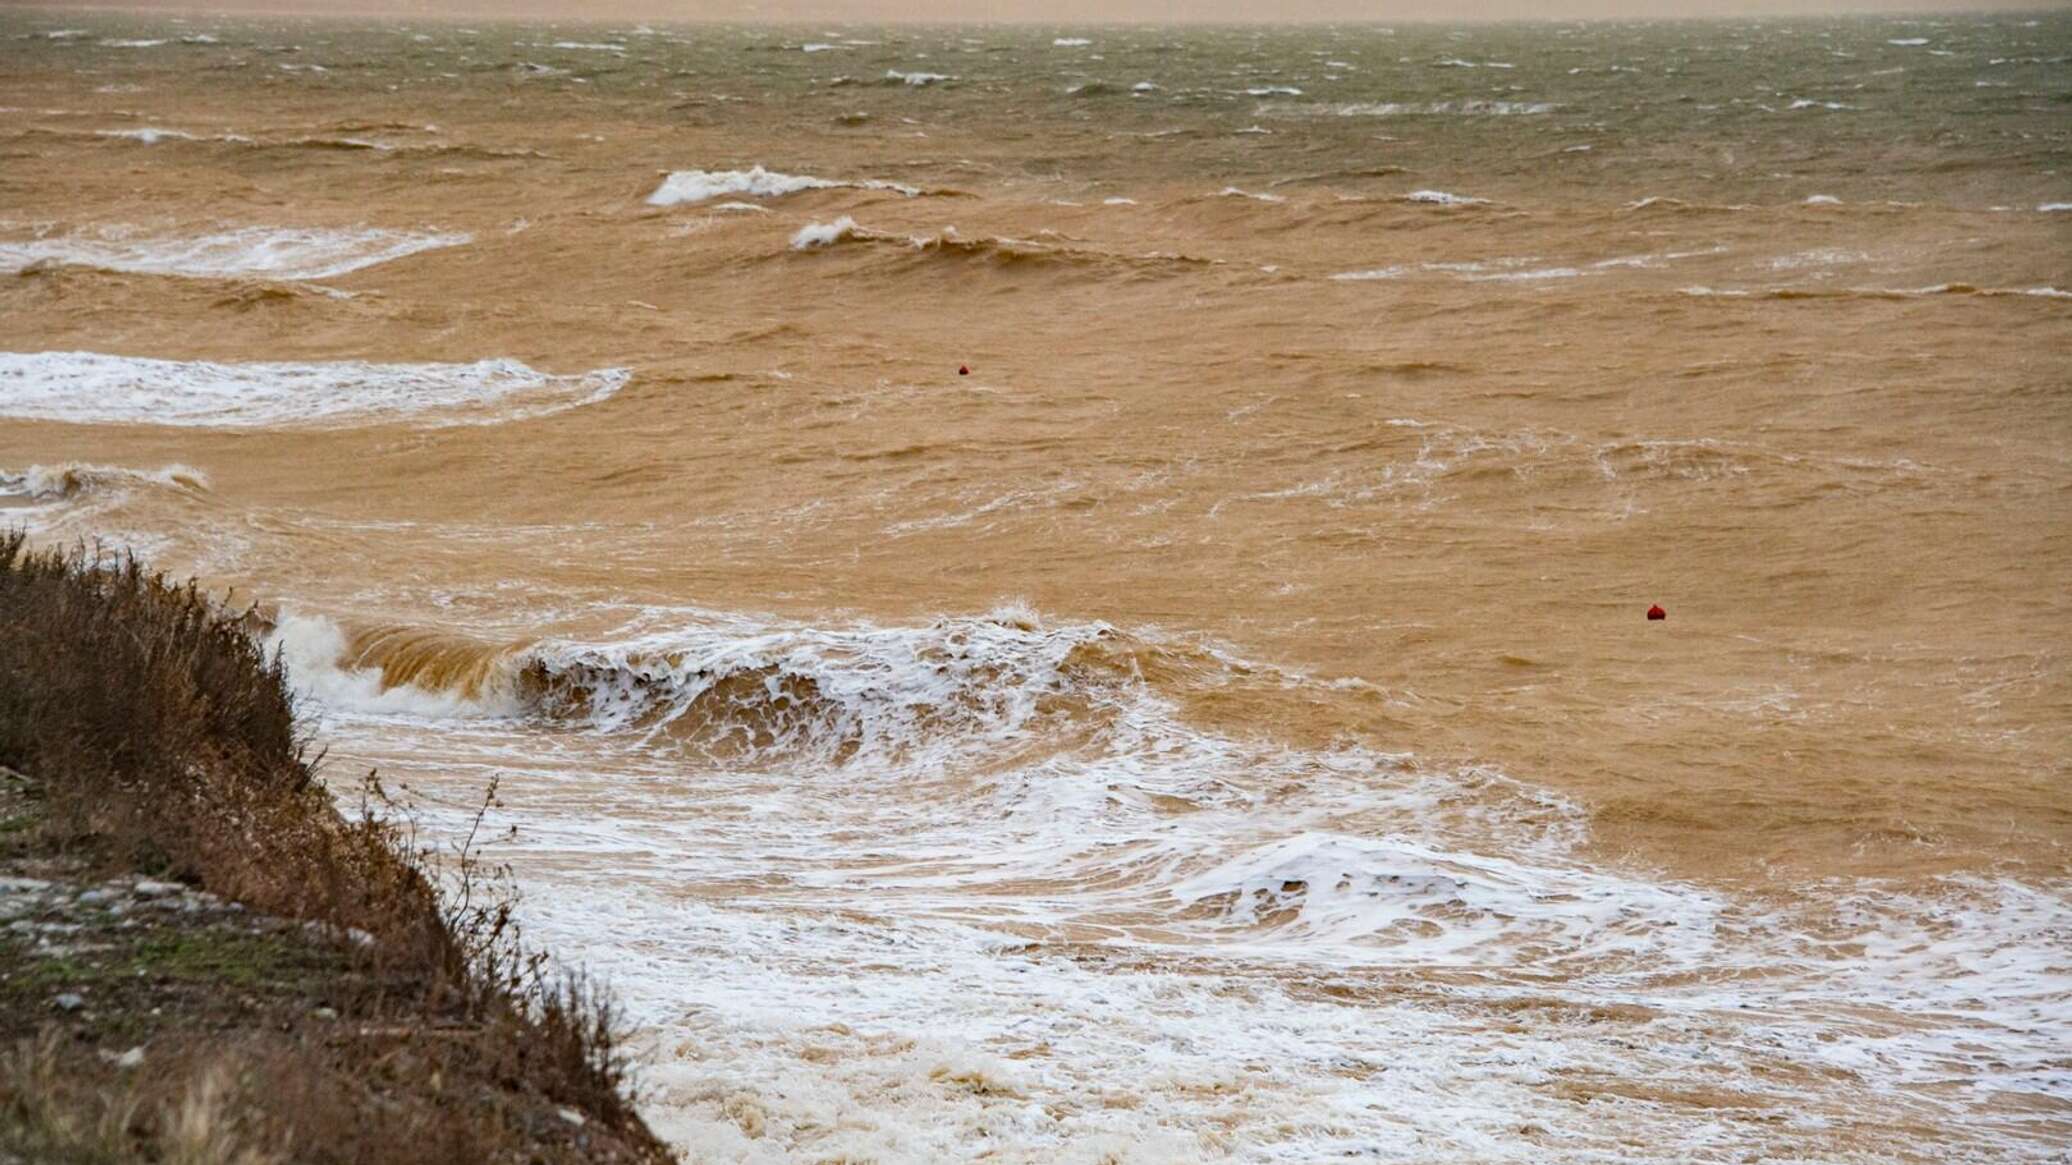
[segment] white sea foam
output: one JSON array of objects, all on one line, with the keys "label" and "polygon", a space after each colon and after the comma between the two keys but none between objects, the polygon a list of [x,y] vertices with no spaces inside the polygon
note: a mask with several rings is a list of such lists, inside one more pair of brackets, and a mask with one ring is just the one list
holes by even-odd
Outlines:
[{"label": "white sea foam", "polygon": [[1546,114],[1559,108],[1558,103],[1475,99],[1471,100],[1417,103],[1387,102],[1349,102],[1300,105],[1272,105],[1261,108],[1264,113],[1286,116],[1297,115],[1355,117],[1446,116],[1526,116]]},{"label": "white sea foam", "polygon": [[1807,205],[1840,205],[1842,200],[1833,196],[1822,194],[1816,194],[1808,197],[1803,201]]},{"label": "white sea foam", "polygon": [[394,687],[333,628],[292,623],[277,635],[295,677],[355,759],[448,794],[425,810],[434,831],[465,831],[469,771],[506,774],[486,834],[518,827],[498,856],[517,864],[533,933],[603,975],[649,1035],[648,1118],[699,1160],[757,1162],[833,1157],[906,1163],[956,1158],[975,1142],[1006,1161],[1598,1160],[1605,1112],[1576,1102],[1567,1082],[1640,1079],[1671,1096],[1733,1086],[1739,1121],[1695,1119],[1685,1104],[1620,1105],[1616,1158],[1641,1162],[1828,1157],[1839,1125],[1869,1161],[1906,1155],[1908,1130],[1961,1122],[1987,1157],[2044,1162],[2052,1151],[2032,1107],[2062,1093],[2068,975],[2053,947],[2072,919],[2064,888],[1961,878],[1907,891],[1875,883],[1823,887],[1802,907],[1749,900],[1586,860],[1580,809],[1483,769],[1440,770],[1364,747],[1303,749],[1193,726],[1164,684],[1318,694],[1335,688],[1205,647],[1010,609],[912,624],[819,626],[693,610],[631,612],[623,633],[515,650],[510,659],[569,697],[574,733],[544,734]]},{"label": "white sea foam", "polygon": [[1464,273],[1460,277],[1469,282],[1518,282],[1576,278],[1586,275],[1584,271],[1571,267],[1555,267],[1538,269]]},{"label": "white sea foam", "polygon": [[1279,96],[1302,96],[1302,90],[1292,86],[1279,85],[1275,86],[1263,86],[1249,88],[1245,91],[1247,95],[1256,97]]},{"label": "white sea foam", "polygon": [[794,234],[790,242],[790,249],[799,251],[831,246],[842,240],[859,236],[860,228],[852,217],[843,216],[829,223],[810,223]]},{"label": "white sea foam", "polygon": [[1234,186],[1224,188],[1218,193],[1218,197],[1238,198],[1271,203],[1285,203],[1287,198],[1278,195],[1248,192]]},{"label": "white sea foam", "polygon": [[98,136],[134,140],[147,144],[156,144],[161,141],[174,140],[190,141],[198,140],[196,135],[184,131],[153,127],[143,127],[131,129],[116,129],[95,131]]},{"label": "white sea foam", "polygon": [[149,48],[162,46],[170,42],[164,39],[105,39],[96,43],[103,47],[135,49]]},{"label": "white sea foam", "polygon": [[553,43],[551,47],[562,50],[589,51],[603,51],[623,54],[626,50],[626,46],[622,44],[567,41],[558,41]]},{"label": "white sea foam", "polygon": [[1888,40],[1888,44],[1903,47],[1918,47],[1927,45],[1930,41],[1926,38],[1897,38]]},{"label": "white sea foam", "polygon": [[1391,280],[1400,278],[1406,273],[1406,269],[1400,266],[1392,266],[1383,268],[1339,273],[1330,276],[1331,280],[1347,282]]},{"label": "white sea foam", "polygon": [[421,425],[481,424],[539,416],[606,399],[626,384],[630,374],[619,368],[563,377],[540,373],[514,360],[487,360],[471,364],[273,363],[224,363],[163,360],[82,352],[0,352],[0,416],[84,424],[130,424],[233,428],[287,426],[332,427],[406,419]]},{"label": "white sea foam", "polygon": [[1873,256],[1865,252],[1845,250],[1840,248],[1818,248],[1811,250],[1775,257],[1764,263],[1769,269],[1783,271],[1846,265],[1872,261]]},{"label": "white sea foam", "polygon": [[1091,40],[1083,38],[1055,38],[1052,43],[1057,47],[1084,47],[1092,44]]},{"label": "white sea foam", "polygon": [[252,227],[212,234],[181,237],[138,237],[124,229],[0,243],[0,271],[17,271],[37,263],[71,264],[115,271],[194,277],[259,277],[288,280],[326,279],[429,250],[465,245],[472,237],[463,233],[409,232],[375,229],[270,228]]},{"label": "white sea foam", "polygon": [[1488,200],[1433,190],[1419,190],[1403,196],[1403,201],[1420,204],[1459,206],[1484,204]]},{"label": "white sea foam", "polygon": [[921,191],[913,187],[881,180],[835,180],[778,173],[757,165],[745,171],[713,171],[691,170],[671,172],[647,200],[649,205],[666,206],[700,202],[727,195],[742,195],[761,198],[778,197],[807,190],[844,188],[891,191],[908,196],[917,196]]},{"label": "white sea foam", "polygon": [[886,79],[899,81],[908,86],[913,87],[927,86],[956,79],[948,75],[923,71],[903,72],[896,70],[887,70]]},{"label": "white sea foam", "polygon": [[2072,202],[2049,202],[2038,205],[2037,210],[2043,213],[2051,213],[2072,211]]}]

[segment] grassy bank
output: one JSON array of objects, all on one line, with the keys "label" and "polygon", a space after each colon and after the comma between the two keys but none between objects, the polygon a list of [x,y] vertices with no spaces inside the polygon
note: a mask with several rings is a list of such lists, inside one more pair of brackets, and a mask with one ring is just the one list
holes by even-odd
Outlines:
[{"label": "grassy bank", "polygon": [[321,783],[281,665],[265,656],[235,613],[128,562],[30,549],[19,534],[0,535],[0,997],[0,1161],[457,1162],[664,1161],[666,1153],[631,1108],[609,1005],[520,945],[507,898],[486,892],[481,870],[463,859],[456,890],[441,892],[405,831],[370,809],[343,817]]}]

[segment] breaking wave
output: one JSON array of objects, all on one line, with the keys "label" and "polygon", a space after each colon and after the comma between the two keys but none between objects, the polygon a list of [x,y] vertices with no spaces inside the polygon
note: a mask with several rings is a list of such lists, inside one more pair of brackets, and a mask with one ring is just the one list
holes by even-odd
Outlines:
[{"label": "breaking wave", "polygon": [[1425,116],[1437,117],[1452,116],[1479,117],[1534,116],[1551,113],[1561,107],[1557,103],[1496,100],[1463,100],[1432,102],[1327,102],[1298,104],[1272,103],[1260,106],[1261,115],[1288,117],[1314,116],[1383,118]]},{"label": "breaking wave", "polygon": [[[1811,1000],[1847,996],[1892,1012],[1879,1039],[1894,1056],[1953,1057],[1990,1074],[2029,1072],[2064,1023],[2043,1023],[2005,1069],[1989,1069],[1947,1041],[2008,1009],[2036,1008],[2064,987],[2063,974],[2036,962],[2038,927],[2069,913],[2053,892],[1952,883],[1951,894],[2027,895],[2013,918],[1976,914],[1978,933],[1923,946],[1916,931],[1946,917],[1936,901],[1895,898],[1868,884],[1852,908],[1819,924],[1778,917],[1779,908],[1582,861],[1588,821],[1580,807],[1481,767],[1442,771],[1356,743],[1307,750],[1196,725],[1182,709],[1189,691],[1304,702],[1331,698],[1331,685],[1205,646],[1093,622],[1050,622],[1023,607],[914,624],[822,626],[713,613],[645,612],[610,639],[489,644],[426,629],[384,627],[348,633],[325,618],[283,616],[268,642],[288,659],[293,679],[330,714],[412,719],[523,718],[648,753],[690,753],[728,772],[772,773],[797,791],[792,810],[826,815],[834,828],[882,810],[902,815],[901,843],[948,863],[871,863],[869,894],[929,898],[945,889],[1072,884],[1076,911],[1119,920],[1095,927],[1111,941],[1305,965],[1505,966],[1528,948],[1545,989],[1572,982],[1591,1000],[1609,983],[1674,982],[1693,973],[1757,967],[1791,978],[1763,990],[1803,1033],[1855,1031]],[[1747,983],[1716,993],[1705,973],[1651,993],[1656,1005],[1701,1012],[1747,998]],[[1059,889],[1039,901],[1004,898],[1008,912],[1067,909]],[[1850,951],[1857,942],[1893,952],[1892,960],[1865,960]],[[1934,1002],[1939,1015],[1906,1017],[1907,1001]],[[811,791],[838,770],[840,795]],[[822,890],[851,884],[832,868]]]},{"label": "breaking wave", "polygon": [[201,471],[182,465],[174,465],[155,470],[141,470],[118,466],[69,462],[52,465],[32,465],[18,472],[0,469],[0,498],[11,498],[40,503],[71,500],[91,495],[123,491],[140,487],[174,488],[192,493],[202,493],[208,491],[208,479]]},{"label": "breaking wave", "polygon": [[1815,287],[1727,288],[1692,286],[1681,289],[1683,296],[1698,298],[1723,298],[1781,302],[1798,301],[1898,301],[1939,298],[2039,298],[2052,299],[2072,297],[2072,292],[2048,286],[2025,288],[1994,288],[1954,282],[1914,288],[1819,288]]},{"label": "breaking wave", "polygon": [[1485,205],[1489,200],[1433,190],[1418,190],[1403,196],[1403,201],[1416,204],[1455,206]]},{"label": "breaking wave", "polygon": [[422,252],[471,243],[471,234],[360,229],[280,228],[252,227],[199,236],[136,238],[126,231],[103,231],[93,235],[76,234],[0,244],[0,271],[20,271],[36,264],[74,265],[118,272],[202,278],[258,277],[288,280],[310,280],[331,278]]},{"label": "breaking wave", "polygon": [[670,741],[707,755],[744,759],[897,760],[921,751],[1000,744],[1034,731],[1042,721],[1117,703],[1148,647],[1101,623],[1047,627],[1028,611],[1006,607],[984,616],[944,619],[924,626],[823,628],[722,619],[601,642],[549,640],[499,645],[416,629],[387,627],[347,634],[328,619],[285,615],[272,636],[325,707],[338,712],[480,718],[536,718],[550,724]]},{"label": "breaking wave", "polygon": [[922,194],[918,188],[882,180],[835,180],[778,173],[758,165],[744,171],[715,171],[691,170],[671,172],[647,200],[649,205],[664,206],[699,203],[721,196],[778,197],[807,190],[844,188],[889,191],[912,197]]},{"label": "breaking wave", "polygon": [[1215,261],[1181,254],[1159,252],[1129,255],[1055,242],[991,236],[962,237],[952,226],[935,235],[909,236],[866,228],[847,215],[828,223],[810,223],[794,234],[789,245],[793,251],[821,250],[845,244],[861,244],[885,249],[888,254],[925,261],[933,259],[975,261],[1002,267],[1021,267],[1153,274],[1212,265]]},{"label": "breaking wave", "polygon": [[486,360],[470,364],[378,364],[356,361],[320,363],[226,363],[165,360],[82,352],[0,352],[0,416],[84,424],[102,423],[237,428],[289,425],[332,427],[406,419],[428,425],[485,424],[544,415],[607,399],[625,385],[631,374],[622,368],[565,376],[547,375],[514,360]]}]

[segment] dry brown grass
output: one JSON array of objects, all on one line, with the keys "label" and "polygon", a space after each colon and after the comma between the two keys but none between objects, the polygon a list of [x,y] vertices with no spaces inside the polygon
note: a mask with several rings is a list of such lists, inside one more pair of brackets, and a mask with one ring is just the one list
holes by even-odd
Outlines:
[{"label": "dry brown grass", "polygon": [[[0,763],[29,774],[43,791],[45,843],[98,864],[186,882],[265,913],[319,924],[339,967],[328,983],[272,983],[282,1018],[175,1052],[136,1095],[112,1096],[112,1078],[61,1048],[23,1047],[0,1089],[0,1121],[47,1132],[45,1150],[71,1160],[262,1161],[285,1158],[307,1162],[661,1160],[667,1155],[633,1111],[610,1003],[581,980],[556,975],[521,943],[508,895],[465,848],[447,894],[425,873],[427,858],[378,798],[344,818],[319,780],[282,666],[253,642],[240,615],[123,557],[32,549],[15,533],[0,535]],[[319,988],[357,1023],[308,1031],[294,1016],[311,1009],[294,993]],[[581,1125],[558,1116],[563,1107],[583,1114]],[[89,1086],[67,1086],[61,1065]]]}]

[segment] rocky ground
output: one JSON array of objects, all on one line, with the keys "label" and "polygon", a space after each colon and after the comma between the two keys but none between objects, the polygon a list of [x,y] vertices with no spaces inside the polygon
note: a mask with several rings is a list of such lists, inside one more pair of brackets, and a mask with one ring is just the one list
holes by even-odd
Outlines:
[{"label": "rocky ground", "polygon": [[[515,1130],[523,1150],[496,1152],[493,1160],[637,1160],[636,1152],[578,1110],[532,1094],[477,1055],[454,1055],[481,1034],[413,1011],[411,983],[366,956],[369,938],[260,914],[187,885],[97,868],[88,857],[66,853],[43,836],[37,786],[19,774],[0,768],[0,1153],[0,1164],[153,1160],[241,1163],[313,1160],[391,1160],[407,1138],[368,1136],[363,1126],[384,1116],[422,1123],[425,1093],[469,1113],[464,1121],[423,1125],[420,1160],[469,1160],[468,1127],[486,1122],[507,1146]],[[275,1116],[284,1104],[298,1113],[291,1129]],[[320,1144],[333,1121],[337,1140]]]}]

